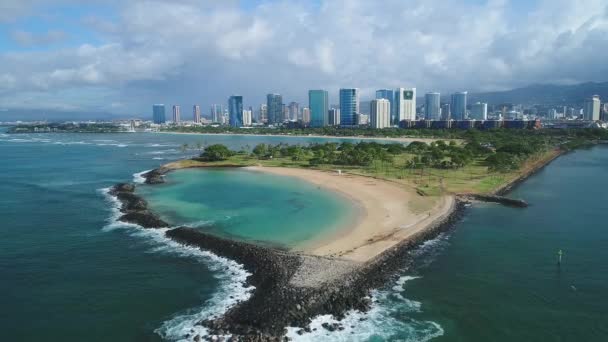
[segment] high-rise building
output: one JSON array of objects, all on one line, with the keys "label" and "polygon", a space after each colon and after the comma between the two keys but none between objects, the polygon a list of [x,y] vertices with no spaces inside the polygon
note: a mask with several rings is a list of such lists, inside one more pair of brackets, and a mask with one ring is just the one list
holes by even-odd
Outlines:
[{"label": "high-rise building", "polygon": [[470,119],[477,120],[487,120],[487,110],[488,106],[487,103],[485,103],[477,102],[471,106],[471,115]]},{"label": "high-rise building", "polygon": [[441,106],[441,120],[450,120],[451,116],[450,109],[450,104],[449,104],[446,103]]},{"label": "high-rise building", "polygon": [[332,126],[339,126],[340,124],[340,109],[338,108],[330,108],[328,112],[328,124]]},{"label": "high-rise building", "polygon": [[310,127],[323,127],[328,125],[328,121],[329,99],[328,92],[325,90],[309,90],[309,97],[310,119]]},{"label": "high-rise building", "polygon": [[312,119],[311,118],[311,111],[308,107],[304,107],[302,110],[302,122],[306,125],[310,125]]},{"label": "high-rise building", "polygon": [[391,89],[381,89],[376,91],[376,99],[388,99],[390,103],[391,111],[390,115],[391,117],[390,122],[394,122],[396,121],[395,114],[396,109],[395,100],[395,91]]},{"label": "high-rise building", "polygon": [[395,116],[393,124],[397,124],[404,120],[416,120],[416,88],[399,88],[395,90],[395,98],[394,103],[396,107],[394,113],[395,111]]},{"label": "high-rise building", "polygon": [[268,119],[267,104],[262,104],[260,105],[259,116],[259,122],[262,123],[267,123],[268,121]]},{"label": "high-rise building", "polygon": [[351,127],[357,125],[357,115],[359,112],[359,92],[358,88],[344,88],[339,90],[340,108],[340,126]]},{"label": "high-rise building", "polygon": [[243,115],[242,113],[243,121],[243,126],[251,126],[252,124],[252,116],[253,114],[251,109],[247,109],[249,110],[243,110]]},{"label": "high-rise building", "polygon": [[440,95],[440,93],[436,92],[430,92],[425,95],[425,120],[440,120],[441,118]]},{"label": "high-rise building", "polygon": [[372,128],[380,129],[390,127],[390,122],[391,112],[390,107],[391,105],[389,100],[384,98],[379,99],[371,100],[370,115],[369,121]]},{"label": "high-rise building", "polygon": [[178,105],[173,105],[173,117],[172,115],[173,123],[176,124],[180,124],[181,119],[180,116],[180,106]]},{"label": "high-rise building", "polygon": [[193,108],[193,122],[196,123],[200,123],[201,121],[201,113],[200,106],[198,105],[194,105]]},{"label": "high-rise building", "polygon": [[300,115],[299,112],[299,104],[296,102],[291,102],[288,107],[288,120],[295,121],[297,121],[298,120]]},{"label": "high-rise building", "polygon": [[275,125],[283,123],[283,107],[282,96],[279,94],[267,94],[267,114],[268,118],[267,123],[270,125]]},{"label": "high-rise building", "polygon": [[457,120],[466,120],[467,104],[467,98],[468,92],[459,92],[452,94],[451,99],[451,113],[452,119]]},{"label": "high-rise building", "polygon": [[589,99],[585,100],[584,109],[584,120],[587,120],[596,121],[600,120],[600,99],[599,95],[594,95]]},{"label": "high-rise building", "polygon": [[156,124],[163,124],[166,122],[165,113],[165,105],[163,104],[156,104],[154,105],[153,106],[153,122]]},{"label": "high-rise building", "polygon": [[229,125],[233,127],[243,127],[243,97],[238,95],[230,96],[228,103],[229,111]]},{"label": "high-rise building", "polygon": [[213,123],[223,123],[224,109],[222,105],[217,104],[213,104],[211,107],[211,119]]},{"label": "high-rise building", "polygon": [[604,121],[608,122],[608,103],[603,103],[601,107],[601,119]]}]

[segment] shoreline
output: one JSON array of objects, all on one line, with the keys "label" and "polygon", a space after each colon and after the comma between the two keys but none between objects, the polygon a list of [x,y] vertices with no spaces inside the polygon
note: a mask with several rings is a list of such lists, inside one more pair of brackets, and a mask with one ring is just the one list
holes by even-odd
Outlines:
[{"label": "shoreline", "polygon": [[[364,262],[341,257],[296,253],[218,237],[185,227],[169,229],[165,234],[168,238],[185,245],[196,247],[239,262],[252,274],[246,282],[256,288],[249,300],[237,304],[220,317],[216,317],[197,323],[208,328],[211,336],[184,336],[186,340],[195,341],[231,336],[247,341],[280,341],[286,334],[286,327],[299,327],[298,334],[310,332],[309,324],[313,318],[322,315],[332,315],[339,320],[350,310],[368,311],[371,307],[370,296],[372,290],[382,286],[397,272],[409,269],[412,265],[411,251],[418,246],[444,232],[453,229],[465,213],[468,200],[466,196],[456,195],[451,197],[452,203],[444,214],[416,229],[405,237],[401,237],[377,253],[368,254]],[[117,184],[112,193],[122,202],[121,212],[128,214],[134,210],[145,217],[151,216],[154,223],[155,214],[148,211],[145,200],[136,195],[120,195],[121,192],[133,193],[134,185]],[[517,177],[500,187],[493,193],[503,195],[565,153],[557,151],[553,157],[539,161]],[[164,183],[163,175],[179,168],[179,163],[171,163],[142,175],[148,184]],[[330,331],[341,328],[340,323],[322,328]],[[307,169],[287,169],[309,173]],[[320,173],[331,173],[326,171],[314,170]],[[357,176],[367,179],[372,177]]]},{"label": "shoreline", "polygon": [[[313,255],[329,257],[337,257],[358,262],[365,262],[420,231],[424,230],[435,221],[443,217],[451,211],[454,204],[454,196],[425,197],[418,195],[414,189],[409,189],[405,186],[373,178],[344,173],[340,175],[336,172],[293,168],[249,166],[244,168],[256,172],[263,172],[275,175],[300,179],[328,191],[341,195],[351,202],[360,212],[352,219],[344,223],[332,234],[303,247],[300,252]],[[425,206],[427,210],[416,212],[410,208],[414,206]]]},{"label": "shoreline", "polygon": [[161,134],[169,134],[192,135],[215,136],[243,136],[266,137],[276,137],[299,138],[311,138],[334,139],[375,140],[390,141],[404,143],[410,143],[414,141],[428,142],[439,141],[437,140],[450,141],[452,140],[457,141],[460,139],[423,138],[419,138],[415,137],[409,138],[381,137],[353,136],[305,135],[274,134],[259,134],[237,133],[208,133],[186,132],[175,132],[164,131],[160,132],[150,132],[148,133]]}]

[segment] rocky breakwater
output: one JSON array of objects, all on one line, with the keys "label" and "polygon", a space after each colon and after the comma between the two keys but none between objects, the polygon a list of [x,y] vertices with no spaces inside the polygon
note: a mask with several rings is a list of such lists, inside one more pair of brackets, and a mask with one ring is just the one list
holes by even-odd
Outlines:
[{"label": "rocky breakwater", "polygon": [[154,213],[148,210],[148,203],[142,198],[135,193],[135,185],[127,183],[121,183],[114,186],[110,189],[109,194],[116,197],[120,201],[121,205],[120,210],[122,214],[118,221],[136,224],[146,228],[160,228],[167,227],[170,225],[161,219]]},{"label": "rocky breakwater", "polygon": [[[363,311],[368,310],[371,304],[371,290],[382,286],[398,271],[408,267],[412,261],[410,254],[413,248],[443,232],[451,228],[460,218],[464,209],[463,203],[458,201],[453,212],[423,231],[395,246],[366,263],[358,263],[342,259],[296,254],[281,250],[216,237],[191,228],[177,228],[166,232],[168,237],[182,243],[208,250],[241,263],[253,274],[248,281],[257,288],[249,300],[238,304],[221,317],[198,323],[209,328],[213,335],[233,334],[243,341],[278,341],[283,337],[287,326],[300,327],[299,333],[309,332],[311,319],[319,315],[331,314],[337,318],[343,317],[344,313],[352,309]],[[323,327],[328,330],[339,330],[344,328],[339,324],[329,325]]]},{"label": "rocky breakwater", "polygon": [[165,182],[164,177],[165,174],[171,171],[171,169],[164,167],[160,167],[152,170],[142,175],[142,176],[145,180],[146,185],[147,184],[160,184]]},{"label": "rocky breakwater", "polygon": [[530,205],[524,200],[520,199],[515,199],[507,197],[496,195],[472,194],[462,195],[466,199],[474,201],[489,202],[501,204],[507,206],[519,208],[525,208]]}]

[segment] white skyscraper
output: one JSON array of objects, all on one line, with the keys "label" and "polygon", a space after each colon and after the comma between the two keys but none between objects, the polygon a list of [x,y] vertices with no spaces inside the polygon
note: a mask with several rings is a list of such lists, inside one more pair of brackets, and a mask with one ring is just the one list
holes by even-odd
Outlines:
[{"label": "white skyscraper", "polygon": [[370,110],[370,116],[369,123],[372,128],[380,129],[389,127],[391,126],[390,119],[391,114],[390,101],[384,98],[382,99],[375,99],[371,101]]},{"label": "white skyscraper", "polygon": [[193,108],[193,122],[196,123],[200,123],[201,121],[201,115],[200,106],[198,105],[194,105]]},{"label": "white skyscraper", "polygon": [[252,125],[252,121],[253,115],[252,110],[243,110],[243,126],[250,126]]},{"label": "white skyscraper", "polygon": [[395,100],[394,102],[396,107],[395,112],[396,118],[393,124],[397,124],[404,120],[416,120],[416,88],[399,88],[395,90]]},{"label": "white skyscraper", "polygon": [[302,110],[302,122],[305,124],[309,124],[311,121],[311,112],[309,108],[307,107],[303,107]]},{"label": "white skyscraper", "polygon": [[585,100],[584,111],[584,119],[587,120],[597,121],[600,120],[600,100],[599,95],[594,95],[592,98]]},{"label": "white skyscraper", "polygon": [[179,124],[180,122],[180,106],[178,105],[174,105],[173,108],[173,123],[175,124]]}]

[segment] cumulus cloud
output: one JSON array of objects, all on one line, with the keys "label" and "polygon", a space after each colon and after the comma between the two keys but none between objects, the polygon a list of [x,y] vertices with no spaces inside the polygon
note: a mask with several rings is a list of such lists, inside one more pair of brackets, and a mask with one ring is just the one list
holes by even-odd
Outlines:
[{"label": "cumulus cloud", "polygon": [[[335,96],[339,87],[360,87],[368,94],[380,87],[416,86],[422,91],[486,90],[503,89],[541,82],[577,82],[602,79],[608,70],[602,56],[608,48],[608,6],[604,0],[567,1],[563,0],[541,0],[531,12],[514,14],[506,0],[490,0],[484,3],[452,0],[386,0],[381,3],[363,0],[323,0],[318,6],[297,0],[265,2],[250,9],[240,9],[238,2],[145,0],[115,2],[119,19],[113,21],[89,16],[81,19],[84,24],[98,32],[104,39],[102,44],[35,52],[0,52],[0,79],[9,80],[0,87],[0,97],[74,89],[106,89],[108,109],[146,111],[151,102],[210,104],[223,101],[232,93],[244,94],[247,104],[263,103],[266,92],[281,92],[286,99],[306,102],[307,88],[326,88]],[[103,106],[102,99],[86,98],[80,105]],[[43,38],[24,35],[21,39],[24,43]],[[110,103],[122,103],[119,108]]]}]

